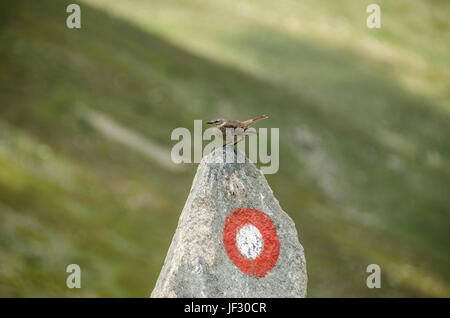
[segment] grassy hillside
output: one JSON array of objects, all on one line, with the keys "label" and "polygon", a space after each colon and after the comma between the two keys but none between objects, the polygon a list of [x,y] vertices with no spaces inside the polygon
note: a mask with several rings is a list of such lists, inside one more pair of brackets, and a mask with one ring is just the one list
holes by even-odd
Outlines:
[{"label": "grassy hillside", "polygon": [[[306,254],[309,278],[308,293],[309,297],[450,296],[450,115],[450,27],[448,23],[449,5],[444,1],[378,1],[382,9],[382,29],[372,30],[365,28],[365,8],[371,1],[264,1],[95,0],[82,2],[82,29],[67,30],[65,8],[71,1],[13,1],[0,5],[0,296],[121,296],[146,297],[151,292],[162,264],[195,173],[196,165],[175,166],[163,160],[171,147],[170,134],[175,127],[193,127],[193,120],[222,116],[243,119],[264,113],[270,114],[267,127],[280,127],[280,172],[266,177],[285,211],[294,219]],[[367,264],[378,263],[382,270],[382,289],[372,291],[365,286]],[[72,290],[65,286],[67,264],[78,263],[82,269],[82,289]]]}]

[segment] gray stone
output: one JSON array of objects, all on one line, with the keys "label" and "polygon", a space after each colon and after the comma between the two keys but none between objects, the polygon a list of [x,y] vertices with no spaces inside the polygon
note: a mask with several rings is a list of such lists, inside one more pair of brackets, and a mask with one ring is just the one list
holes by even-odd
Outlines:
[{"label": "gray stone", "polygon": [[[306,263],[302,246],[299,242],[297,232],[293,221],[281,208],[263,174],[239,151],[229,146],[217,150],[204,157],[199,165],[190,193],[179,220],[178,226],[171,244],[162,269],[151,297],[305,297],[307,284]],[[261,211],[273,221],[279,241],[279,253],[274,266],[262,277],[245,273],[235,265],[226,250],[223,237],[225,222],[231,212],[244,207],[253,208]],[[239,250],[250,259],[259,253],[265,246],[258,231],[250,225],[236,233],[236,245],[240,243]],[[227,155],[235,159],[233,163],[224,163]]]}]

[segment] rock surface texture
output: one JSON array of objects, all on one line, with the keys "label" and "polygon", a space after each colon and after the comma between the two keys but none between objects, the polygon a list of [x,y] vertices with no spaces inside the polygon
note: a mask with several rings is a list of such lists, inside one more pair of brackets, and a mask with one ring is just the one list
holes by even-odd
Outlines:
[{"label": "rock surface texture", "polygon": [[151,297],[305,297],[307,282],[306,265],[303,248],[299,242],[297,232],[293,221],[281,208],[263,174],[240,152],[232,147],[218,149],[204,157],[199,166],[188,198],[179,220],[178,226]]}]

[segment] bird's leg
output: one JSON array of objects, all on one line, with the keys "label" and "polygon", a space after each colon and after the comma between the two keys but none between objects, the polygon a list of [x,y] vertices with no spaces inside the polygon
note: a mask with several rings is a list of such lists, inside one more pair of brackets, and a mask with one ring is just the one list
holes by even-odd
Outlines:
[{"label": "bird's leg", "polygon": [[237,140],[234,144],[234,146],[245,138],[245,136],[244,136],[240,139],[237,138]]},{"label": "bird's leg", "polygon": [[227,145],[228,145],[234,142],[232,141],[227,143],[226,142],[223,146],[224,149]]},{"label": "bird's leg", "polygon": [[223,147],[225,148],[227,146],[233,143],[233,139],[232,141],[225,143]]}]

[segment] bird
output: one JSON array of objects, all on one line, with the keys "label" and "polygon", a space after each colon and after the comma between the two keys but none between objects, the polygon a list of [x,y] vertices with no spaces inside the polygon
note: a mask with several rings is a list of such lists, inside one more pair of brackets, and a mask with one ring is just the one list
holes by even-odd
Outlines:
[{"label": "bird", "polygon": [[[256,122],[260,120],[268,118],[268,115],[261,115],[251,119],[243,121],[235,120],[231,120],[220,118],[211,120],[206,123],[220,130],[225,141],[227,140],[227,133],[232,135],[233,141],[236,139],[235,145],[245,137],[245,136],[256,132],[252,131],[247,131],[249,127]],[[242,137],[239,141],[238,137]]]}]

